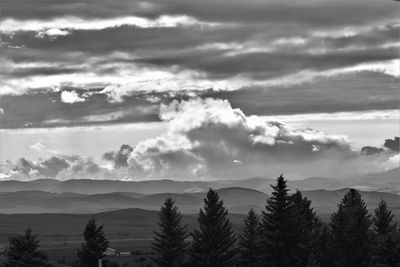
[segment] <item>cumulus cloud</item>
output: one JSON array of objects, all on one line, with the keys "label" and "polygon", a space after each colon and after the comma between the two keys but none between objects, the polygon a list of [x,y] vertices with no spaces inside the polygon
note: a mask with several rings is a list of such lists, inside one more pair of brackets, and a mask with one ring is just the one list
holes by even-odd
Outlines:
[{"label": "cumulus cloud", "polygon": [[128,165],[127,161],[129,157],[133,150],[134,149],[130,146],[125,144],[120,147],[120,149],[116,152],[108,152],[103,155],[103,158],[107,161],[108,161],[112,162],[115,167],[116,168],[125,167],[129,166]]},{"label": "cumulus cloud", "polygon": [[62,91],[60,97],[61,97],[61,101],[65,103],[71,104],[79,102],[85,102],[85,98],[82,97],[78,95],[79,94],[75,91]]},{"label": "cumulus cloud", "polygon": [[188,179],[193,178],[239,178],[257,176],[268,176],[283,172],[288,173],[295,177],[300,177],[316,175],[330,175],[334,171],[336,175],[343,176],[378,168],[383,168],[384,159],[380,157],[367,157],[352,149],[349,140],[344,136],[328,134],[311,129],[294,129],[277,122],[268,122],[257,116],[247,116],[239,109],[233,109],[228,101],[208,99],[197,99],[189,101],[175,101],[168,105],[163,105],[160,110],[161,119],[168,122],[169,126],[167,133],[159,137],[141,142],[135,146],[128,160],[130,173],[135,177],[170,178]]},{"label": "cumulus cloud", "polygon": [[395,137],[392,139],[386,139],[383,144],[382,147],[376,147],[368,146],[362,147],[361,152],[362,153],[366,155],[370,155],[382,153],[390,154],[394,154],[399,153],[400,144],[399,141],[400,138],[399,137]]},{"label": "cumulus cloud", "polygon": [[390,150],[395,152],[399,152],[400,148],[400,139],[399,137],[395,137],[392,139],[386,139],[384,143],[384,147],[385,147]]},{"label": "cumulus cloud", "polygon": [[[159,117],[167,127],[166,131],[158,137],[144,140],[134,146],[122,145],[118,150],[104,153],[102,161],[80,156],[59,156],[34,162],[24,158],[14,163],[10,162],[1,167],[2,178],[17,179],[27,179],[51,177],[59,179],[85,178],[94,179],[162,179],[166,178],[186,180],[193,179],[238,179],[258,176],[271,177],[283,172],[292,178],[301,178],[313,176],[328,176],[343,177],[387,170],[398,166],[398,152],[387,148],[377,148],[371,147],[363,148],[361,152],[352,148],[351,143],[346,136],[330,134],[311,129],[297,129],[273,120],[254,115],[248,116],[240,109],[232,107],[228,100],[195,98],[190,100],[175,100],[168,104],[161,104]],[[385,146],[390,146],[399,139],[388,140]]]},{"label": "cumulus cloud", "polygon": [[105,166],[99,165],[93,158],[78,156],[54,156],[46,159],[40,159],[37,161],[32,161],[25,158],[21,158],[15,162],[7,161],[0,164],[0,178],[3,179],[28,180],[47,178],[51,178],[63,180],[72,179],[126,179],[126,171],[122,170],[119,171],[110,169]]},{"label": "cumulus cloud", "polygon": [[27,176],[49,178],[55,178],[58,173],[62,170],[68,168],[70,165],[65,159],[54,156],[50,158],[40,162],[35,163],[31,161],[24,158],[19,159],[15,164],[13,171]]}]

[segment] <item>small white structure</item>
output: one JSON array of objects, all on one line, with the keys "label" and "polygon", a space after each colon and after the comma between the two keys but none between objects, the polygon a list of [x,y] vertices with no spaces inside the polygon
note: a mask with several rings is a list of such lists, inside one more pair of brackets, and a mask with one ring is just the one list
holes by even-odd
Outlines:
[{"label": "small white structure", "polygon": [[105,252],[104,253],[105,256],[115,256],[116,254],[116,250],[111,248],[107,248]]}]

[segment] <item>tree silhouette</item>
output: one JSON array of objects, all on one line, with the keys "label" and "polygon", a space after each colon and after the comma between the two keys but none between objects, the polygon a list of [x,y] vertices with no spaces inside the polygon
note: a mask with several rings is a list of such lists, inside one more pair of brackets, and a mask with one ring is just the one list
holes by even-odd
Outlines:
[{"label": "tree silhouette", "polygon": [[98,267],[98,260],[104,258],[104,253],[108,246],[108,241],[105,236],[105,234],[103,230],[103,226],[97,226],[96,220],[92,217],[88,222],[85,229],[83,234],[85,242],[82,245],[81,249],[78,250],[77,253],[78,260],[76,264],[77,266],[86,267]]},{"label": "tree silhouette", "polygon": [[321,222],[313,208],[311,206],[311,201],[304,197],[300,191],[295,191],[297,192],[290,197],[294,205],[295,210],[293,220],[297,220],[297,228],[298,232],[297,237],[299,246],[298,248],[296,257],[299,261],[299,266],[307,266],[312,260],[315,261],[317,244],[317,238],[321,231]]},{"label": "tree silhouette", "polygon": [[240,262],[240,266],[253,267],[261,266],[261,230],[258,217],[255,211],[252,208],[248,213],[248,214],[244,221],[244,227],[240,236],[239,234],[239,248],[241,257]]},{"label": "tree silhouette", "polygon": [[374,244],[372,260],[375,266],[396,267],[400,266],[400,235],[396,223],[393,223],[394,216],[391,211],[387,208],[387,204],[382,200],[375,211],[373,220],[374,238]]},{"label": "tree silhouette", "polygon": [[159,267],[176,267],[183,266],[185,259],[185,252],[187,245],[184,240],[188,237],[186,226],[181,226],[181,222],[182,216],[175,205],[175,202],[171,198],[167,198],[164,203],[158,215],[159,219],[159,231],[155,231],[154,241],[152,245],[152,250],[157,254],[153,259]]},{"label": "tree silhouette", "polygon": [[10,243],[6,255],[5,267],[50,267],[50,264],[48,263],[46,254],[38,249],[39,247],[39,243],[38,236],[33,234],[31,228],[28,228],[23,235],[19,235],[14,237],[10,237],[9,240]]},{"label": "tree silhouette", "polygon": [[332,256],[335,266],[342,267],[367,266],[370,259],[370,234],[369,230],[371,223],[371,219],[365,204],[360,195],[359,192],[354,189],[350,189],[345,195],[339,204],[337,212],[332,214],[330,226],[332,235]]},{"label": "tree silhouette", "polygon": [[304,255],[308,240],[305,240],[302,227],[306,224],[304,217],[294,203],[291,196],[289,196],[286,182],[282,174],[277,179],[276,185],[272,185],[273,190],[272,195],[267,201],[266,210],[263,214],[262,226],[263,228],[263,238],[264,262],[267,266],[278,267],[284,267],[289,266],[293,267],[300,266],[304,266]]},{"label": "tree silhouette", "polygon": [[218,193],[210,188],[204,201],[204,210],[200,210],[198,218],[199,229],[194,230],[192,234],[193,240],[190,250],[190,254],[192,262],[192,266],[211,267],[223,267],[234,266],[234,259],[236,252],[234,245],[236,241],[236,237],[233,231],[232,226],[228,217],[228,212],[219,197]]}]

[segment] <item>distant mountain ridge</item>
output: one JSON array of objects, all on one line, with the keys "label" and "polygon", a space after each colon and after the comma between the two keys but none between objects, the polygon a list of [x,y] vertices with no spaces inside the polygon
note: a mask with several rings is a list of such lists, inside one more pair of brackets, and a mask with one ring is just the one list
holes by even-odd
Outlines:
[{"label": "distant mountain ridge", "polygon": [[[56,193],[40,191],[19,191],[17,192],[5,192],[0,195],[0,213],[14,214],[19,213],[96,213],[121,209],[136,208],[148,210],[158,210],[163,202],[168,197],[173,198],[181,211],[186,214],[197,213],[202,206],[205,193],[164,193],[150,194],[146,195],[133,193],[119,192],[96,194]],[[250,208],[260,211],[264,209],[268,195],[262,192],[253,189],[234,187],[220,188],[218,191],[226,206],[231,213],[246,214]],[[306,190],[302,191],[304,195],[312,201],[312,206],[321,214],[329,214],[337,209],[337,204],[349,189],[343,189],[330,191],[326,190]],[[375,209],[380,200],[384,199],[393,210],[395,214],[400,214],[400,195],[383,192],[365,192],[361,191],[362,196],[370,209]]]},{"label": "distant mountain ridge", "polygon": [[[105,180],[98,180],[78,179],[62,181],[51,179],[42,179],[24,182],[11,180],[5,181],[0,181],[0,192],[31,191],[45,191],[58,193],[69,192],[87,194],[97,194],[117,192],[133,192],[141,194],[174,193],[189,193],[204,192],[211,188],[217,188],[236,187],[253,189],[269,194],[271,190],[270,184],[273,184],[275,179],[271,178],[255,177],[250,179],[238,180],[191,181],[159,180],[133,181]],[[400,194],[400,167],[386,172],[350,177],[343,179],[319,177],[314,177],[298,180],[288,180],[288,186],[293,189],[306,190],[315,190],[319,189],[334,190],[352,187],[367,191],[389,192],[393,193]]]}]

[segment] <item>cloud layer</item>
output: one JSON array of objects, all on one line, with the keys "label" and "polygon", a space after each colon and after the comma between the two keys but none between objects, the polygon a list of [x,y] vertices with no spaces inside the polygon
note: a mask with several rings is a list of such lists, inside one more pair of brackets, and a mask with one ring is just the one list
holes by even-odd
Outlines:
[{"label": "cloud layer", "polygon": [[296,129],[275,121],[268,121],[256,115],[247,116],[239,108],[233,108],[227,100],[205,99],[198,99],[175,101],[161,106],[159,116],[167,125],[167,131],[158,137],[145,140],[132,147],[128,145],[122,145],[118,151],[104,153],[102,162],[96,163],[92,158],[57,156],[35,163],[25,159],[19,160],[14,166],[9,162],[8,173],[3,166],[4,177],[16,177],[17,174],[24,177],[55,177],[61,179],[75,178],[140,179],[227,179],[237,179],[257,176],[270,177],[283,172],[293,178],[312,176],[331,176],[333,172],[336,177],[341,177],[385,170],[396,167],[398,163],[398,137],[385,141],[386,150],[371,147],[362,149],[361,153],[352,148],[350,141],[344,136],[329,134],[311,129]]},{"label": "cloud layer", "polygon": [[[131,114],[130,108],[114,105],[112,109],[107,104],[127,102],[126,107],[138,102],[138,94],[149,93],[149,99],[164,98],[158,94],[194,92],[198,95],[214,93],[250,114],[271,115],[271,111],[283,113],[306,112],[312,98],[314,112],[323,112],[377,109],[393,109],[398,81],[398,43],[397,2],[391,1],[377,4],[375,0],[328,1],[315,0],[293,1],[286,3],[275,0],[252,0],[248,1],[224,0],[195,2],[191,0],[159,1],[98,1],[36,2],[16,0],[3,2],[0,32],[2,53],[1,80],[1,106],[7,118],[0,117],[3,128],[63,126],[92,124],[111,117],[115,122],[142,121],[156,118],[156,110],[146,107],[140,117],[127,119],[125,114]],[[38,106],[25,114],[13,110],[17,101],[38,102],[51,109],[47,113]],[[73,115],[55,111],[72,105],[82,108],[87,117],[77,118]],[[253,101],[264,98],[272,101],[258,110],[250,107],[259,107],[261,103],[244,105],[246,98]],[[53,114],[46,120],[40,119],[47,114]],[[289,110],[297,105],[297,110]],[[293,98],[285,97],[294,94]]]}]

